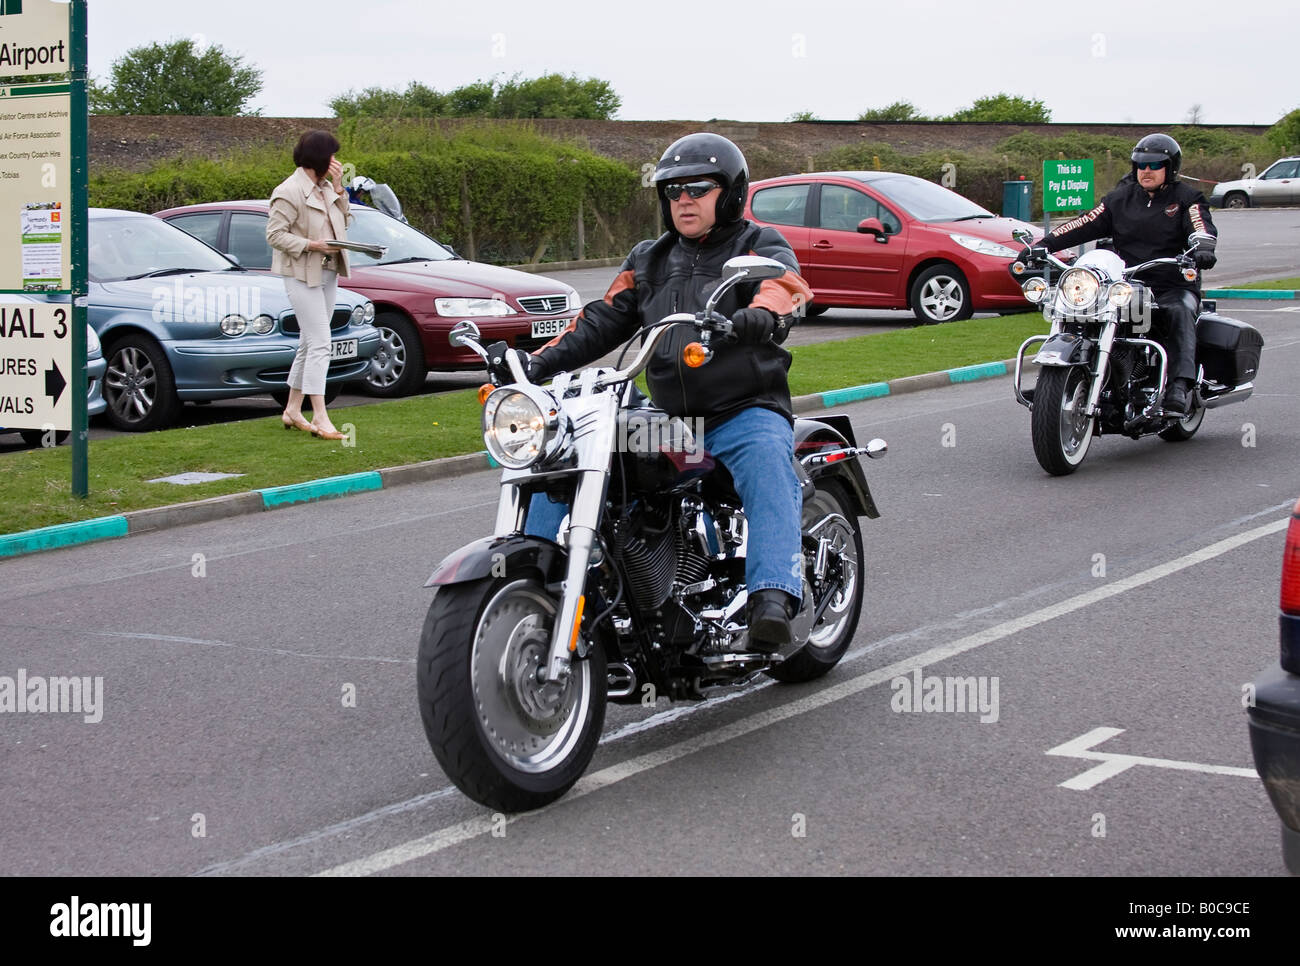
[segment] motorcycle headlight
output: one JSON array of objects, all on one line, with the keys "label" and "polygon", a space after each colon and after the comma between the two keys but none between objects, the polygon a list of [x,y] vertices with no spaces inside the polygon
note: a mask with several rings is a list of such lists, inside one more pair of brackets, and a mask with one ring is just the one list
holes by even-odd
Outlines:
[{"label": "motorcycle headlight", "polygon": [[1027,280],[1021,287],[1026,299],[1032,303],[1037,304],[1043,301],[1047,294],[1048,288],[1044,280],[1040,277],[1034,277]]},{"label": "motorcycle headlight", "polygon": [[223,334],[230,337],[237,337],[243,335],[248,326],[248,322],[246,318],[237,314],[232,314],[223,318],[220,323],[220,328]]},{"label": "motorcycle headlight", "polygon": [[95,332],[91,326],[87,325],[86,344],[86,351],[88,356],[101,350],[101,344]]},{"label": "motorcycle headlight", "polygon": [[1133,297],[1134,291],[1133,287],[1130,283],[1121,281],[1112,284],[1109,289],[1107,298],[1110,305],[1117,308],[1122,308],[1128,306]]},{"label": "motorcycle headlight", "polygon": [[1098,277],[1087,269],[1078,268],[1067,271],[1061,278],[1058,289],[1059,297],[1071,309],[1085,309],[1094,305],[1100,290],[1101,284]]},{"label": "motorcycle headlight", "polygon": [[502,316],[514,314],[509,305],[501,299],[465,298],[437,298],[434,303],[437,314],[445,316]]},{"label": "motorcycle headlight", "polygon": [[957,233],[950,233],[950,238],[959,245],[978,253],[998,257],[1013,258],[1017,255],[1017,251],[1006,246],[990,240]]},{"label": "motorcycle headlight", "polygon": [[252,332],[256,334],[263,335],[270,333],[274,328],[275,322],[271,316],[263,314],[258,316],[253,319],[249,326]]},{"label": "motorcycle headlight", "polygon": [[482,420],[484,439],[489,453],[495,461],[510,469],[525,469],[552,453],[557,448],[553,445],[559,434],[559,406],[550,394],[535,387],[504,386],[492,392],[485,403]]}]

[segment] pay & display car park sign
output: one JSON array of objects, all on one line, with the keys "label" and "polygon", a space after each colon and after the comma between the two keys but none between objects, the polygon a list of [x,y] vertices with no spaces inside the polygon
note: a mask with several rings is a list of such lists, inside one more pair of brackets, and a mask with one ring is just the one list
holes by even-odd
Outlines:
[{"label": "pay & display car park sign", "polygon": [[1094,207],[1095,186],[1094,163],[1091,159],[1074,160],[1049,160],[1043,162],[1043,212],[1053,212],[1079,210],[1088,210]]}]

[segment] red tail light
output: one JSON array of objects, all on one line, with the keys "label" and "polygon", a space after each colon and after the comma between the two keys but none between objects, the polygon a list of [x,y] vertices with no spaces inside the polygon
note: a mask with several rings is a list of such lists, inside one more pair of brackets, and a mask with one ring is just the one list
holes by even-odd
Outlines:
[{"label": "red tail light", "polygon": [[1294,508],[1288,531],[1283,559],[1280,608],[1287,614],[1300,615],[1300,500]]}]

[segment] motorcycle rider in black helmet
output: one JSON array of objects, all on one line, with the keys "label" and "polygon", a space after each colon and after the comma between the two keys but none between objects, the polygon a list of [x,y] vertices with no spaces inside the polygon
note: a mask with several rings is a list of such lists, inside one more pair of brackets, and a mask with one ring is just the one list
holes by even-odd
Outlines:
[{"label": "motorcycle rider in black helmet", "polygon": [[[1206,200],[1201,191],[1178,181],[1181,159],[1181,148],[1171,136],[1158,133],[1143,137],[1132,150],[1132,170],[1094,209],[1052,230],[1036,246],[1052,251],[1111,235],[1117,252],[1129,266],[1153,259],[1177,255],[1185,250],[1187,237],[1195,231],[1218,237]],[[1195,351],[1196,345],[1195,326],[1199,303],[1200,281],[1188,282],[1174,266],[1158,266],[1143,275],[1163,313],[1165,325],[1161,340],[1168,354],[1169,382],[1163,402],[1166,412],[1186,416],[1196,374]],[[1198,269],[1207,270],[1216,264],[1215,252],[1201,248],[1193,254]],[[1033,256],[1028,247],[1017,256],[1025,261]]]},{"label": "motorcycle rider in black helmet", "polygon": [[[681,325],[661,339],[645,373],[653,402],[671,415],[704,419],[704,447],[730,471],[749,520],[746,582],[749,593],[749,647],[771,653],[792,640],[791,618],[797,613],[802,593],[799,484],[793,469],[793,414],[787,377],[791,356],[781,346],[800,307],[812,299],[791,247],[778,232],[742,218],[750,178],[744,156],[730,140],[711,133],[695,133],[677,140],[664,153],[653,174],[665,229],[660,237],[639,242],[628,255],[603,299],[589,303],[562,333],[532,356],[518,354],[533,382],[587,365],[670,313],[701,311],[731,256],[754,254],[776,259],[788,267],[779,279],[739,284],[726,293],[716,310],[734,322],[733,341],[714,340],[714,357],[703,367],[691,369],[682,362],[682,349],[698,335],[693,326]],[[528,532],[553,536],[566,509],[535,498],[528,519]],[[489,348],[489,359],[505,354]]]}]

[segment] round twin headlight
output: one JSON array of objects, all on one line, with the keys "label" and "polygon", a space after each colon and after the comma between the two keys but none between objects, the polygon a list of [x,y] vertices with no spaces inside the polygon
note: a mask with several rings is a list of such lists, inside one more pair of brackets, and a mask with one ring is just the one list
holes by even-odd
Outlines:
[{"label": "round twin headlight", "polygon": [[1032,303],[1037,304],[1041,302],[1046,296],[1048,289],[1047,285],[1043,278],[1039,277],[1034,277],[1027,280],[1022,286],[1022,290],[1026,299]]},{"label": "round twin headlight", "polygon": [[1090,307],[1096,302],[1101,286],[1100,280],[1094,273],[1082,268],[1068,270],[1061,278],[1058,289],[1060,298],[1069,307],[1075,309],[1085,309]]},{"label": "round twin headlight", "polygon": [[269,333],[274,329],[275,321],[270,315],[262,314],[254,318],[249,325],[249,329],[255,334],[264,335]]},{"label": "round twin headlight", "polygon": [[248,327],[248,320],[243,316],[236,314],[232,314],[223,318],[220,323],[220,328],[223,334],[229,337],[237,337],[243,335]]},{"label": "round twin headlight", "polygon": [[484,407],[482,424],[485,443],[492,458],[508,469],[525,469],[553,452],[559,425],[559,407],[548,393],[534,387],[500,387],[488,397]]},{"label": "round twin headlight", "polygon": [[1112,307],[1123,308],[1129,305],[1134,295],[1134,290],[1132,285],[1128,282],[1120,281],[1112,284],[1108,291],[1108,301]]}]

